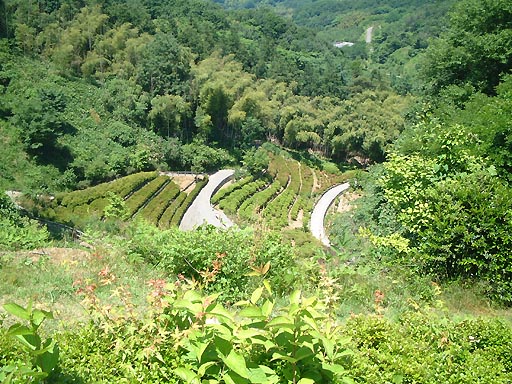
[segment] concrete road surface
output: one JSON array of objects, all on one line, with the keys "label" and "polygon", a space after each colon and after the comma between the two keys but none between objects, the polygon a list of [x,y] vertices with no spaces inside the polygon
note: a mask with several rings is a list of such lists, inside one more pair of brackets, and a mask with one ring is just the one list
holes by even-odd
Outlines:
[{"label": "concrete road surface", "polygon": [[203,188],[185,213],[179,227],[182,230],[191,230],[205,223],[213,225],[220,228],[227,228],[233,226],[232,221],[222,212],[213,208],[210,202],[211,198],[215,191],[232,177],[234,173],[234,170],[221,170],[210,176],[207,185]]},{"label": "concrete road surface", "polygon": [[326,191],[322,196],[315,206],[311,215],[310,224],[310,229],[314,237],[320,240],[325,246],[330,246],[329,240],[325,232],[324,222],[327,211],[336,198],[350,187],[350,183],[345,183],[336,186]]}]

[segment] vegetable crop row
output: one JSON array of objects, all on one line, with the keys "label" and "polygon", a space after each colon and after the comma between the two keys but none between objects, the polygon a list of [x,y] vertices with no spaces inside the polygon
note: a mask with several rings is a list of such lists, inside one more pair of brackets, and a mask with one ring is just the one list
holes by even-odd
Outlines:
[{"label": "vegetable crop row", "polygon": [[142,209],[140,213],[147,221],[155,225],[157,225],[160,218],[166,209],[179,194],[180,193],[180,189],[178,185],[172,181],[167,184],[161,192],[157,195],[144,207]]},{"label": "vegetable crop row", "polygon": [[253,181],[255,177],[251,176],[248,176],[232,184],[225,188],[220,189],[211,199],[211,203],[215,205],[216,204],[221,200],[230,194],[234,191],[239,189],[243,187],[245,185]]},{"label": "vegetable crop row", "polygon": [[255,194],[251,197],[243,202],[240,207],[238,213],[239,217],[248,220],[253,220],[255,215],[282,189],[281,184],[276,179],[272,184],[265,189]]},{"label": "vegetable crop row", "polygon": [[158,223],[159,228],[164,229],[170,228],[169,227],[172,219],[175,214],[177,209],[181,206],[187,197],[187,194],[184,192],[180,192],[178,195],[165,210],[159,220]]},{"label": "vegetable crop row", "polygon": [[132,191],[141,187],[157,176],[157,172],[143,172],[127,176],[108,183],[104,183],[82,190],[75,191],[65,194],[57,199],[60,204],[71,208],[76,206],[89,204],[93,201],[106,196],[109,191],[111,191],[124,198],[126,196]]},{"label": "vegetable crop row", "polygon": [[186,211],[190,206],[204,186],[208,183],[208,177],[204,177],[206,178],[198,182],[194,188],[188,195],[183,202],[178,208],[175,212],[170,222],[171,227],[174,225],[178,227]]},{"label": "vegetable crop row", "polygon": [[267,180],[258,180],[253,182],[252,182],[245,185],[241,188],[236,190],[232,193],[227,196],[219,202],[220,209],[224,210],[232,214],[236,213],[241,204],[250,196],[254,194],[261,189],[267,185]]},{"label": "vegetable crop row", "polygon": [[169,182],[169,176],[159,176],[131,195],[126,201],[126,206],[128,210],[130,216],[132,216],[143,206],[145,202],[153,197],[153,196],[164,184]]}]

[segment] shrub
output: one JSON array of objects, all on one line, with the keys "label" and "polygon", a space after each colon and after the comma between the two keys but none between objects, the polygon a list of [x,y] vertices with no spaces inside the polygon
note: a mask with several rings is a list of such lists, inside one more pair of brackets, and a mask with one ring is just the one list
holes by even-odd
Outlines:
[{"label": "shrub", "polygon": [[343,330],[351,339],[349,346],[354,352],[350,374],[360,382],[372,382],[419,383],[432,384],[441,382],[453,384],[460,383],[508,383],[512,377],[510,366],[510,348],[512,341],[511,327],[497,320],[486,320],[478,319],[460,322],[455,322],[423,310],[406,312],[397,323],[376,315],[350,317]]},{"label": "shrub", "polygon": [[187,194],[184,192],[179,192],[179,194],[166,209],[163,213],[159,220],[158,225],[159,228],[166,229],[171,225],[171,221],[177,210],[183,203],[187,197]]},{"label": "shrub", "polygon": [[130,216],[132,216],[160,190],[165,184],[169,182],[169,178],[166,176],[159,176],[131,195],[126,201],[126,206],[129,212]]},{"label": "shrub", "polygon": [[151,223],[157,225],[160,218],[166,209],[174,200],[178,196],[180,192],[179,186],[172,181],[166,185],[164,189],[147,204],[141,211],[141,216]]},{"label": "shrub", "polygon": [[269,261],[271,269],[265,273],[278,292],[290,290],[294,283],[292,279],[287,279],[296,267],[291,247],[282,243],[281,238],[277,235],[267,235],[257,238],[250,230],[222,230],[207,226],[202,226],[194,231],[181,231],[174,227],[164,231],[139,223],[135,223],[130,226],[128,247],[127,251],[131,257],[143,259],[166,270],[175,275],[181,274],[188,278],[193,278],[205,285],[205,290],[211,293],[216,292],[221,293],[222,297],[232,302],[239,299],[261,280],[256,276],[247,276],[252,272],[252,268],[260,268]]},{"label": "shrub", "polygon": [[211,203],[215,205],[216,204],[227,196],[234,191],[239,189],[243,187],[245,185],[253,181],[255,181],[254,180],[253,176],[248,176],[232,184],[225,188],[220,189],[217,193],[215,193],[211,200]]},{"label": "shrub", "polygon": [[219,202],[219,207],[223,210],[225,210],[229,213],[234,214],[245,200],[252,195],[263,188],[267,185],[267,180],[260,179],[250,183],[246,184],[241,188],[236,190],[227,196]]}]

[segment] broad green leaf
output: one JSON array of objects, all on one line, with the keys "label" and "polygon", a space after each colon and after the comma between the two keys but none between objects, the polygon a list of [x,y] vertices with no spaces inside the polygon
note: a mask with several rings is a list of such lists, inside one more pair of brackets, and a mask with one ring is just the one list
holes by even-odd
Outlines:
[{"label": "broad green leaf", "polygon": [[26,326],[18,323],[16,323],[9,328],[6,335],[11,336],[26,335],[30,335],[34,333],[33,330]]},{"label": "broad green leaf", "polygon": [[4,310],[10,314],[22,319],[29,321],[30,321],[30,313],[25,309],[19,305],[15,303],[7,303],[3,305]]},{"label": "broad green leaf", "polygon": [[333,364],[325,363],[326,362],[322,363],[322,368],[325,370],[327,370],[334,373],[334,374],[339,375],[346,373],[346,369],[342,366],[338,364]]},{"label": "broad green leaf", "polygon": [[176,300],[174,304],[174,307],[179,309],[183,309],[187,310],[192,313],[195,314],[202,312],[203,310],[202,304],[199,302],[192,302],[187,300],[181,299],[183,300]]},{"label": "broad green leaf", "polygon": [[241,329],[236,332],[236,335],[239,339],[244,340],[255,337],[255,336],[259,336],[261,335],[261,331],[256,329]]},{"label": "broad green leaf", "polygon": [[201,342],[196,345],[195,344],[195,349],[196,357],[199,363],[203,362],[202,361],[202,356],[204,352],[207,348],[209,346],[209,342]]},{"label": "broad green leaf", "polygon": [[183,296],[183,300],[189,301],[192,302],[202,302],[203,300],[203,298],[197,291],[193,290],[189,290],[185,292]]},{"label": "broad green leaf", "polygon": [[232,371],[228,371],[224,373],[223,377],[222,377],[226,384],[247,384],[250,382],[245,378],[244,378]]},{"label": "broad green leaf", "polygon": [[174,373],[179,377],[186,383],[193,384],[200,384],[200,382],[196,374],[192,371],[188,369],[183,367],[179,367],[179,368],[174,369]]},{"label": "broad green leaf", "polygon": [[294,324],[292,320],[286,317],[282,316],[278,316],[267,323],[267,327],[270,328],[276,328],[274,327],[283,328],[294,329]]},{"label": "broad green leaf", "polygon": [[290,296],[289,300],[290,304],[294,304],[299,305],[301,296],[301,291],[299,290],[295,290]]},{"label": "broad green leaf", "polygon": [[281,354],[282,353],[275,352],[272,356],[271,362],[272,361],[279,360],[289,361],[288,362],[292,363],[296,363],[297,361],[297,359],[293,358],[293,357]]},{"label": "broad green leaf", "polygon": [[[269,383],[269,379],[267,376],[268,371],[266,371],[261,367],[263,366],[260,366],[256,368],[249,368],[249,381],[252,383],[259,384],[257,383],[265,384]],[[271,370],[271,374],[275,375],[275,372]]]},{"label": "broad green leaf", "polygon": [[334,357],[334,343],[330,340],[324,337],[322,337],[321,340],[323,344],[324,348],[328,358],[332,360]]},{"label": "broad green leaf", "polygon": [[248,379],[249,375],[245,360],[243,356],[234,350],[231,350],[227,356],[223,357],[221,356],[222,361],[226,364],[226,366],[235,372],[242,377]]},{"label": "broad green leaf", "polygon": [[251,298],[250,300],[252,304],[256,304],[260,298],[263,292],[264,287],[259,287],[252,293]]},{"label": "broad green leaf", "polygon": [[224,308],[221,304],[217,304],[210,312],[209,310],[209,314],[218,318],[220,322],[224,322],[221,320],[224,320],[230,323],[233,323],[234,321],[233,315]]},{"label": "broad green leaf", "polygon": [[45,352],[37,358],[38,365],[42,370],[44,372],[49,373],[57,366],[59,358],[59,349],[57,344],[50,339],[45,342]]},{"label": "broad green leaf", "polygon": [[232,351],[233,347],[232,343],[231,342],[231,336],[229,340],[227,340],[223,337],[220,336],[222,335],[215,335],[214,338],[214,345],[217,351],[222,355],[226,356]]},{"label": "broad green leaf", "polygon": [[251,339],[253,344],[263,345],[264,346],[266,351],[268,352],[271,348],[275,348],[278,346],[274,342],[270,340],[265,337],[254,337]]},{"label": "broad green leaf", "polygon": [[297,361],[303,360],[307,358],[315,355],[314,350],[310,349],[312,348],[305,347],[301,347],[296,351],[295,356],[294,356]]},{"label": "broad green leaf", "polygon": [[271,314],[274,306],[274,303],[269,300],[266,300],[263,304],[261,308],[262,313],[264,316],[268,318]]},{"label": "broad green leaf", "polygon": [[218,363],[215,361],[209,361],[211,362],[207,362],[201,365],[198,370],[198,376],[200,377],[204,376],[209,367],[216,365]]},{"label": "broad green leaf", "polygon": [[227,327],[222,324],[208,324],[207,326],[212,329],[213,329],[217,330],[220,334],[218,335],[220,336],[224,339],[230,341],[233,339],[233,332],[232,328]]},{"label": "broad green leaf", "polygon": [[270,284],[266,279],[265,281],[264,279],[263,284],[270,296],[272,293],[272,292]]},{"label": "broad green leaf", "polygon": [[314,380],[307,378],[303,378],[301,379],[296,383],[299,384],[315,384]]},{"label": "broad green leaf", "polygon": [[53,315],[49,312],[44,311],[36,309],[35,309],[32,314],[33,323],[38,327],[45,319],[53,319]]},{"label": "broad green leaf", "polygon": [[250,318],[254,318],[259,319],[264,317],[260,308],[255,306],[250,306],[243,308],[239,313],[239,315],[245,317]]}]

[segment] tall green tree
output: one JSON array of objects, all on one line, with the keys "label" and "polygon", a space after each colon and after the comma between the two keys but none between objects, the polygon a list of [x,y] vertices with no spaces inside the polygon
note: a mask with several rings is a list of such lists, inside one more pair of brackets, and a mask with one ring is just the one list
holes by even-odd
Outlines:
[{"label": "tall green tree", "polygon": [[141,55],[142,56],[138,66],[137,80],[143,87],[143,89],[153,94],[157,94],[161,95],[169,93],[180,95],[186,95],[188,86],[187,82],[190,76],[190,64],[193,58],[191,51],[187,47],[181,46],[175,37],[171,33],[158,32],[153,41],[147,44]]},{"label": "tall green tree", "polygon": [[473,87],[474,89],[491,95],[495,93],[495,88],[499,83],[501,75],[509,72],[512,68],[512,3],[508,0],[463,0],[458,2],[450,17],[450,28],[428,48],[423,69],[430,91],[436,94],[452,85]]}]

